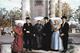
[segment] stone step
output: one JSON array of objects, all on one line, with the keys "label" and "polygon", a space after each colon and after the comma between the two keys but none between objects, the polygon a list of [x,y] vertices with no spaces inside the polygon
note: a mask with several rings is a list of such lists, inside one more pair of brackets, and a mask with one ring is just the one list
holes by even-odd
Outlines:
[{"label": "stone step", "polygon": [[31,50],[33,51],[29,51],[25,53],[61,53],[59,52],[51,51],[47,51],[39,50]]}]

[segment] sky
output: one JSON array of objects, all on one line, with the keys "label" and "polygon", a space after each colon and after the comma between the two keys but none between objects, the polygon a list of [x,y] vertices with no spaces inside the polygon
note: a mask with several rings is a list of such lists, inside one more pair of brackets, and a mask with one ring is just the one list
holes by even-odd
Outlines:
[{"label": "sky", "polygon": [[80,0],[65,0],[71,7],[71,8],[75,10],[79,7],[77,6],[80,6]]},{"label": "sky", "polygon": [[[20,9],[21,5],[21,0],[0,0],[0,8],[7,8],[5,9],[10,10],[14,8],[15,7],[19,7]],[[80,4],[80,0],[61,0],[64,1],[70,4],[71,8],[73,9],[77,9]]]},{"label": "sky", "polygon": [[15,7],[19,7],[20,9],[21,5],[21,0],[0,0],[0,8],[7,8],[5,9],[10,10],[14,8]]}]

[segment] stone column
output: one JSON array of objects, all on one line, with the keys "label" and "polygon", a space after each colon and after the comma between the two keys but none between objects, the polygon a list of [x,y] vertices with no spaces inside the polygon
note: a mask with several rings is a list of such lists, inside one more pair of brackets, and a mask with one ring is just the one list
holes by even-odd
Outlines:
[{"label": "stone column", "polygon": [[1,47],[1,53],[12,53],[11,50],[11,44],[2,44]]},{"label": "stone column", "polygon": [[49,10],[50,14],[50,18],[55,17],[55,0],[50,0],[50,5]]},{"label": "stone column", "polygon": [[1,31],[2,31],[0,26],[0,37],[1,35]]},{"label": "stone column", "polygon": [[9,34],[5,34],[5,35],[0,37],[0,41],[1,51],[0,52],[3,53],[13,53],[10,51],[12,51],[11,47],[13,40],[14,42],[14,37],[13,37]]},{"label": "stone column", "polygon": [[26,16],[30,16],[30,0],[22,0],[21,5],[22,5],[21,9],[22,7],[22,20],[25,20]]},{"label": "stone column", "polygon": [[59,8],[58,6],[59,14],[58,13],[59,17],[62,17],[62,0],[58,0],[58,2]]}]

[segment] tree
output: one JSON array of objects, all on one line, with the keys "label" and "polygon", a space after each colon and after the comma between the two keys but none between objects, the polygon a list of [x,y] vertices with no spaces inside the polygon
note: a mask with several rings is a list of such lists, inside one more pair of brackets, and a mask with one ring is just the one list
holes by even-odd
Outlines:
[{"label": "tree", "polygon": [[9,13],[9,15],[11,18],[14,17],[14,19],[21,19],[21,15],[22,15],[20,10],[11,10]]},{"label": "tree", "polygon": [[59,15],[58,3],[56,3],[55,9],[56,7],[55,12],[55,16],[58,17]]},{"label": "tree", "polygon": [[5,8],[0,8],[0,26],[3,26],[3,22],[5,21],[2,21],[6,19],[5,18],[8,12]]},{"label": "tree", "polygon": [[75,13],[76,17],[79,21],[80,24],[80,7],[79,5],[78,9],[76,9]]},{"label": "tree", "polygon": [[15,9],[8,11],[4,8],[0,8],[0,26],[4,26],[4,27],[13,25],[14,24],[14,20],[19,19],[21,19],[21,10],[17,9],[15,11]]},{"label": "tree", "polygon": [[72,11],[73,11],[69,5],[68,3],[63,3],[62,8],[62,15],[66,14],[64,15],[67,16],[69,19],[72,15]]},{"label": "tree", "polygon": [[16,18],[14,19],[21,19],[21,11],[20,10],[16,10],[14,13]]}]

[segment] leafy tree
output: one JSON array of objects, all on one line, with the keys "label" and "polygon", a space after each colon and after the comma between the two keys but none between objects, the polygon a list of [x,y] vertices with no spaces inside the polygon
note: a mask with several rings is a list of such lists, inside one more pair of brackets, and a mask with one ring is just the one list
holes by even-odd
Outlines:
[{"label": "leafy tree", "polygon": [[14,10],[16,11],[11,10],[9,14],[9,16],[14,17],[14,19],[21,19],[21,11],[19,10]]},{"label": "leafy tree", "polygon": [[68,18],[68,20],[71,16],[72,18],[72,13],[73,11],[68,3],[63,3],[62,8],[62,15],[64,15],[65,14]]},{"label": "leafy tree", "polygon": [[77,10],[75,12],[76,17],[79,21],[80,24],[80,5]]}]

